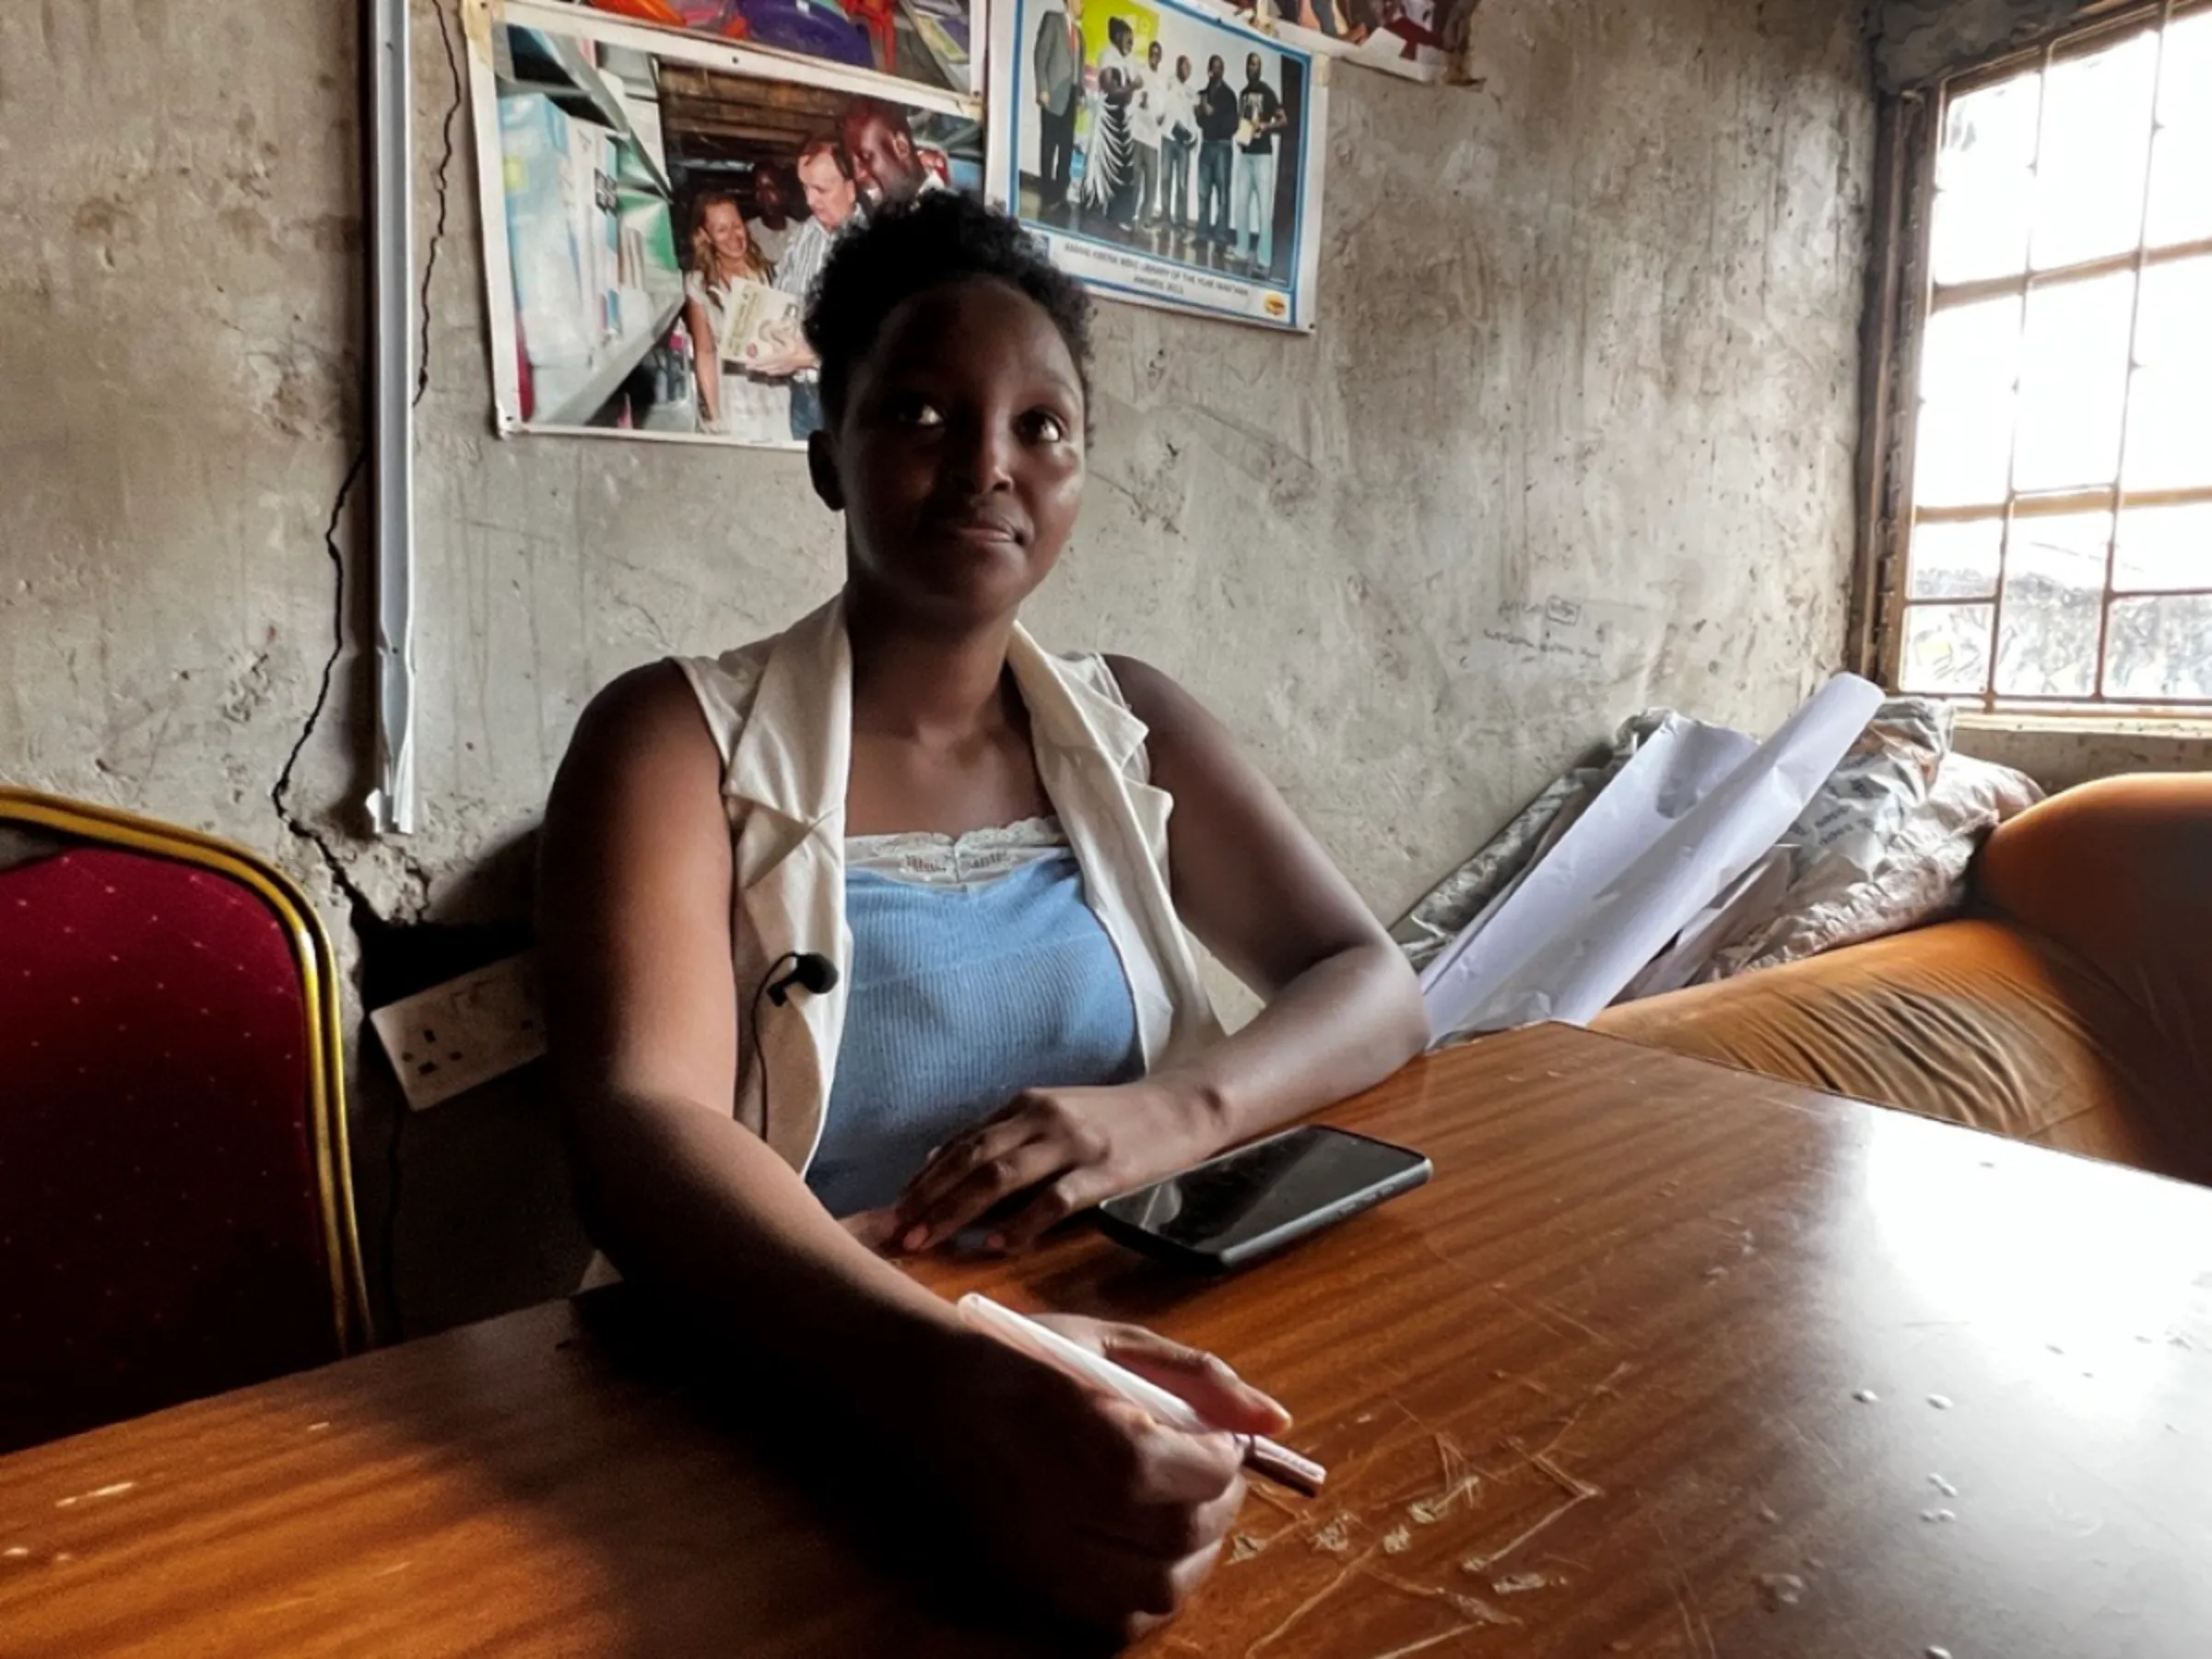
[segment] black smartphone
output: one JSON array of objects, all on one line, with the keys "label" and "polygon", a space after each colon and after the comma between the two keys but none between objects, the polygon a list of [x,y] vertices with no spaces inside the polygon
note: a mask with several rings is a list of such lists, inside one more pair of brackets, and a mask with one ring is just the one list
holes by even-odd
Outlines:
[{"label": "black smartphone", "polygon": [[1172,1264],[1211,1273],[1229,1270],[1262,1258],[1320,1229],[1427,1182],[1434,1171],[1428,1157],[1406,1147],[1326,1125],[1302,1125],[1261,1139],[1099,1206],[1099,1225],[1109,1237],[1130,1248]]}]

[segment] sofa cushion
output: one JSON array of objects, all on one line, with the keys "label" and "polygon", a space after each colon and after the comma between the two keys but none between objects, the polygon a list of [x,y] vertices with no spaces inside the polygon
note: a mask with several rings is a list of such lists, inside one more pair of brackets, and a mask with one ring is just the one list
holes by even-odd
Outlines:
[{"label": "sofa cushion", "polygon": [[1632,1041],[2047,1146],[2212,1182],[2212,1113],[2189,1109],[2201,1098],[2186,1056],[2168,1041],[2156,1018],[2081,952],[1999,918],[1947,922],[1759,973],[1608,1009],[1594,1027]]},{"label": "sofa cushion", "polygon": [[2186,1101],[2212,1119],[2212,773],[2115,777],[2065,792],[2021,815],[1992,834],[1974,873],[1977,900],[2089,961],[2144,1017],[2185,1081]]}]

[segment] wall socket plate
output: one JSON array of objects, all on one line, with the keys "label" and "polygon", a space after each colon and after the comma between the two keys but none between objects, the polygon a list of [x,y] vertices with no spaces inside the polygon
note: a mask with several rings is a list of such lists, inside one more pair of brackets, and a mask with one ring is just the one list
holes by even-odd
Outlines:
[{"label": "wall socket plate", "polygon": [[535,954],[526,952],[491,964],[373,1011],[370,1020],[394,1067],[409,1107],[418,1111],[441,1102],[541,1056],[547,1051]]}]

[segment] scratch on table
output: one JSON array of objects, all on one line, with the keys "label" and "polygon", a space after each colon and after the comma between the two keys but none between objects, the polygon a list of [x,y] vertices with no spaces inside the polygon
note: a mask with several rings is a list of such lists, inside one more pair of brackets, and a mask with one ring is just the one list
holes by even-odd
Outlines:
[{"label": "scratch on table", "polygon": [[1441,1520],[1456,1501],[1474,1493],[1481,1486],[1481,1476],[1470,1471],[1462,1476],[1433,1499],[1419,1500],[1409,1505],[1406,1512],[1413,1521],[1421,1525],[1431,1525]]},{"label": "scratch on table", "polygon": [[1804,1430],[1786,1415],[1776,1414],[1770,1419],[1780,1423],[1809,1449],[1817,1450],[1830,1462],[1839,1474],[1846,1472],[1846,1465],[1827,1442]]},{"label": "scratch on table", "polygon": [[[1250,1545],[1230,1556],[1231,1562],[1248,1559],[1279,1542],[1293,1539],[1315,1526],[1326,1512],[1318,1506],[1299,1509],[1256,1482],[1248,1487],[1248,1493],[1288,1518],[1289,1524],[1266,1534],[1243,1533],[1237,1535]],[[1359,1522],[1358,1516],[1348,1512],[1338,1511],[1311,1547],[1340,1555],[1346,1546],[1344,1533]],[[1335,1488],[1346,1484],[1347,1467],[1341,1465],[1332,1472]]]},{"label": "scratch on table", "polygon": [[1542,1326],[1556,1336],[1566,1338],[1569,1333],[1547,1318],[1534,1307],[1509,1292],[1501,1283],[1493,1283],[1490,1288],[1500,1299],[1535,1323]]},{"label": "scratch on table", "polygon": [[1471,1623],[1465,1623],[1428,1638],[1390,1650],[1381,1654],[1373,1655],[1371,1659],[1401,1659],[1434,1647],[1441,1643],[1465,1634],[1477,1627]]},{"label": "scratch on table", "polygon": [[1566,1501],[1546,1514],[1504,1546],[1486,1556],[1470,1556],[1459,1563],[1461,1571],[1477,1576],[1546,1531],[1581,1503],[1603,1495],[1602,1490],[1564,1470],[1541,1451],[1531,1454],[1516,1441],[1507,1441],[1528,1463],[1553,1479],[1569,1494]]},{"label": "scratch on table", "polygon": [[1626,1373],[1632,1370],[1631,1363],[1624,1360],[1618,1364],[1575,1406],[1566,1420],[1541,1451],[1544,1455],[1552,1452],[1576,1425],[1589,1406],[1601,1396],[1614,1394],[1614,1384]]},{"label": "scratch on table", "polygon": [[1478,1596],[1437,1586],[1417,1583],[1370,1563],[1364,1569],[1367,1577],[1400,1594],[1415,1599],[1435,1601],[1451,1607],[1463,1618],[1476,1622],[1501,1626],[1517,1626],[1521,1621]]},{"label": "scratch on table", "polygon": [[1431,1435],[1439,1463],[1439,1491],[1431,1497],[1416,1500],[1406,1508],[1408,1515],[1418,1524],[1428,1525],[1440,1521],[1458,1500],[1470,1494],[1481,1485],[1481,1476],[1470,1469],[1463,1450],[1450,1434],[1438,1430]]},{"label": "scratch on table", "polygon": [[1449,1268],[1454,1268],[1458,1265],[1453,1259],[1439,1249],[1425,1232],[1415,1234],[1417,1241],[1427,1253],[1441,1265]]},{"label": "scratch on table", "polygon": [[1660,1539],[1667,1556],[1669,1570],[1667,1581],[1677,1605],[1691,1651],[1701,1659],[1718,1659],[1718,1651],[1695,1591],[1675,1548],[1671,1538],[1656,1518],[1646,1515],[1647,1519]]},{"label": "scratch on table", "polygon": [[1341,1556],[1348,1552],[1350,1529],[1358,1524],[1358,1517],[1347,1512],[1337,1513],[1325,1526],[1315,1533],[1309,1545],[1313,1550]]},{"label": "scratch on table", "polygon": [[1394,1394],[1385,1396],[1386,1403],[1403,1413],[1412,1424],[1425,1431],[1437,1432],[1428,1421],[1406,1404]]},{"label": "scratch on table", "polygon": [[1509,1444],[1531,1464],[1548,1476],[1565,1490],[1578,1500],[1595,1498],[1602,1495],[1601,1489],[1565,1470],[1548,1456],[1548,1448],[1529,1454],[1516,1442],[1509,1441]]},{"label": "scratch on table", "polygon": [[1547,1299],[1532,1298],[1535,1304],[1597,1341],[1609,1347],[1616,1346],[1611,1338]]},{"label": "scratch on table", "polygon": [[1704,1659],[1711,1659],[1718,1653],[1708,1623],[1700,1609],[1695,1616],[1696,1621],[1693,1626],[1691,1605],[1685,1598],[1685,1594],[1689,1588],[1687,1577],[1677,1571],[1667,1579],[1673,1592],[1691,1651]]},{"label": "scratch on table", "polygon": [[1311,1612],[1335,1593],[1375,1553],[1376,1546],[1364,1556],[1344,1564],[1323,1587],[1296,1606],[1281,1622],[1260,1637],[1245,1650],[1244,1659],[1253,1659],[1264,1650],[1277,1641]]}]

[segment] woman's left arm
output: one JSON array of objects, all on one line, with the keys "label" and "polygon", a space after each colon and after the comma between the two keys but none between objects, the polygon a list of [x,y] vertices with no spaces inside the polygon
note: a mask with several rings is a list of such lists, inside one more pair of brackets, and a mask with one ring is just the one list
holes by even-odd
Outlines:
[{"label": "woman's left arm", "polygon": [[1405,957],[1309,830],[1213,716],[1168,676],[1131,658],[1109,659],[1133,709],[1148,727],[1152,781],[1175,800],[1169,829],[1171,886],[1178,914],[1209,951],[1266,1002],[1264,1011],[1240,1031],[1175,1068],[1175,1080],[1200,1094],[1225,1131],[1220,1144],[1240,1139],[1359,1092],[1392,1073],[1426,1045],[1427,1023],[1417,980]]},{"label": "woman's left arm", "polygon": [[1264,1011],[1235,1035],[1135,1083],[1107,1088],[1028,1089],[994,1119],[941,1147],[900,1199],[895,1234],[903,1249],[928,1248],[1018,1194],[1030,1194],[994,1235],[1009,1248],[1028,1242],[1065,1216],[1192,1163],[1221,1147],[1352,1095],[1387,1076],[1425,1046],[1428,1027],[1416,979],[1405,958],[1309,831],[1218,723],[1166,675],[1130,658],[1109,659],[1131,707],[1148,726],[1152,781],[1174,797],[1169,841],[1173,898],[1182,921],[1224,964],[1267,1000]]}]

